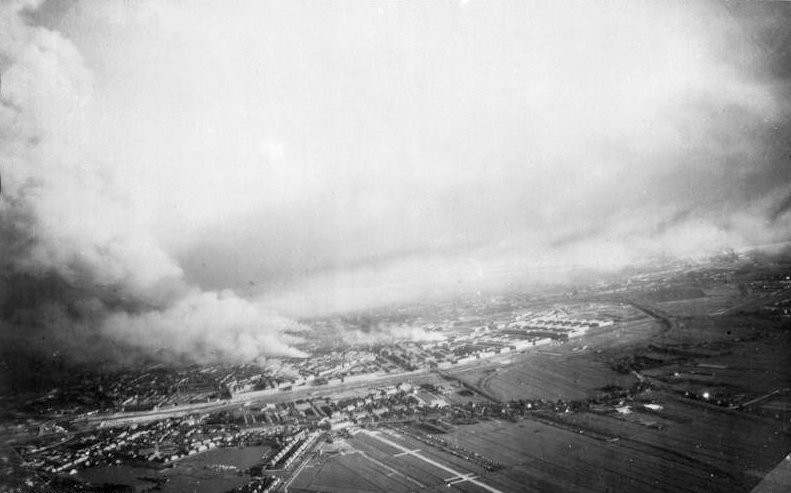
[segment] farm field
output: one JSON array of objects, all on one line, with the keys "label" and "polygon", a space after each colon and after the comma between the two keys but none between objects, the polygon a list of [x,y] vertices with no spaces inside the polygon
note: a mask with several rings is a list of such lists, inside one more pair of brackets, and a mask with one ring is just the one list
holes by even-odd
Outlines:
[{"label": "farm field", "polygon": [[710,344],[716,342],[736,342],[747,339],[755,339],[769,333],[778,333],[778,322],[754,316],[744,315],[728,315],[704,317],[690,316],[676,316],[673,312],[668,310],[670,314],[676,317],[676,327],[645,343],[651,342],[699,344]]},{"label": "farm field", "polygon": [[791,348],[791,333],[785,332],[765,335],[761,338],[730,343],[724,346],[663,348],[663,352],[659,354],[648,353],[648,356],[664,358],[665,364],[658,364],[642,371],[644,375],[657,378],[669,387],[683,391],[687,390],[699,395],[704,391],[712,394],[733,396],[743,400],[791,387],[791,369],[788,364],[788,355]]},{"label": "farm field", "polygon": [[[790,444],[788,436],[774,431],[777,426],[752,416],[736,417],[719,410],[703,409],[674,404],[670,410],[674,420],[651,419],[664,422],[665,430],[617,417],[597,415],[589,413],[568,415],[558,422],[529,419],[516,423],[492,421],[464,427],[448,435],[449,441],[504,463],[505,468],[486,477],[494,487],[509,491],[748,491],[784,456]],[[679,416],[691,418],[689,422],[678,423]]]},{"label": "farm field", "polygon": [[476,483],[487,484],[484,469],[480,466],[392,430],[382,430],[370,432],[366,430],[357,430],[351,438],[338,439],[332,444],[323,444],[320,454],[315,455],[299,472],[289,486],[289,491],[352,492],[384,491],[389,492],[430,491],[434,488],[440,488],[444,491],[449,491],[448,482],[453,482],[452,478],[463,475],[472,475],[469,481],[451,485],[462,491],[493,491]]},{"label": "farm field", "polygon": [[335,492],[371,492],[378,491],[407,492],[417,487],[422,487],[419,483],[411,484],[409,478],[391,471],[381,462],[372,460],[369,456],[358,451],[352,451],[342,455],[321,459],[314,459],[302,469],[290,486],[289,491],[299,492],[304,491]]},{"label": "farm field", "polygon": [[[769,413],[773,413],[772,401],[782,400],[791,390],[791,372],[788,355],[791,350],[791,332],[784,330],[780,322],[751,314],[729,314],[714,316],[688,316],[674,312],[676,307],[663,306],[662,309],[675,319],[672,327],[632,347],[603,348],[601,358],[611,362],[628,361],[630,367],[638,370],[660,388],[673,390],[680,393],[689,392],[698,396],[708,393],[712,398],[727,400],[726,405],[743,403],[770,393],[776,393],[761,405],[769,405]],[[781,404],[779,418],[785,408]]]},{"label": "farm field", "polygon": [[727,478],[735,491],[754,486],[760,478],[773,468],[791,447],[791,437],[777,421],[731,410],[661,392],[652,392],[651,401],[663,406],[659,412],[641,410],[639,403],[632,406],[628,414],[577,413],[557,416],[558,423],[571,425],[584,434],[618,437],[618,446],[636,453],[649,454],[670,462],[676,470],[687,468],[699,474],[689,479],[697,484],[707,475]]},{"label": "farm field", "polygon": [[[310,460],[290,486],[289,491],[354,492],[381,491],[580,491],[749,491],[785,457],[791,444],[791,438],[777,421],[690,400],[663,391],[650,391],[625,404],[624,412],[538,413],[517,422],[493,420],[458,427],[450,433],[437,435],[450,445],[468,450],[504,467],[491,473],[478,465],[390,429],[355,431],[351,437],[323,445],[323,451]],[[455,483],[449,480],[458,474],[472,474],[478,483],[467,481]],[[659,411],[645,408],[647,403],[660,405]]]}]

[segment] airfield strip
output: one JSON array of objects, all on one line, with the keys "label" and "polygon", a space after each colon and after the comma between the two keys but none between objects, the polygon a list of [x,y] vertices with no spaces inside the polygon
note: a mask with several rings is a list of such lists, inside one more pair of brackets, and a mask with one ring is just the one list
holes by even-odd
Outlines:
[{"label": "airfield strip", "polygon": [[[380,436],[379,432],[372,432],[368,430],[361,430],[361,432],[384,443],[402,451],[404,455],[410,455],[452,474],[453,475],[451,479],[458,478],[462,481],[469,482],[494,493],[505,493],[479,481],[468,474],[458,472],[434,460],[424,456],[417,450],[411,450],[387,439]],[[402,454],[395,454],[398,456]]]}]

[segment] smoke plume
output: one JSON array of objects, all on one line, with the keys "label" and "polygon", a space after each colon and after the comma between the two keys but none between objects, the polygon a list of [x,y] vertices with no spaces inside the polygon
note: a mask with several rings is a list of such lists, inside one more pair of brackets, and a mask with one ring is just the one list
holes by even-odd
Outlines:
[{"label": "smoke plume", "polygon": [[202,361],[253,361],[260,356],[297,355],[301,326],[290,319],[531,283],[563,282],[572,267],[609,271],[654,256],[698,257],[730,248],[769,245],[790,240],[791,54],[788,49],[791,9],[786,2],[647,1],[357,2],[213,2],[74,0],[3,4],[0,29],[0,144],[3,337],[37,348],[59,348],[75,357],[106,353],[121,360],[133,346],[148,354]]},{"label": "smoke plume", "polygon": [[73,44],[55,31],[34,24],[30,17],[37,4],[2,3],[0,37],[0,71],[2,75],[2,98],[0,102],[0,162],[2,166],[2,197],[0,201],[0,268],[3,274],[0,296],[5,349],[59,350],[73,358],[91,360],[98,356],[121,357],[126,348],[143,349],[146,354],[186,361],[253,361],[266,355],[301,356],[301,352],[292,346],[299,339],[292,334],[300,330],[299,324],[274,314],[256,303],[243,300],[230,291],[203,291],[186,283],[182,269],[150,231],[150,226],[139,216],[114,164],[94,154],[96,136],[91,133],[90,108],[94,103],[96,81]]}]

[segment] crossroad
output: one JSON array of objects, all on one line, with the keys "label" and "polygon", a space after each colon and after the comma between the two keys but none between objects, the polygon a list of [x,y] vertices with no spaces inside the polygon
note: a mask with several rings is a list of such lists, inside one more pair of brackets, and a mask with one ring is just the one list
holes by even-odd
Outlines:
[{"label": "crossroad", "polygon": [[466,481],[470,481],[478,477],[473,474],[467,474],[465,475],[455,476],[444,480],[449,486]]},{"label": "crossroad", "polygon": [[414,450],[409,450],[399,453],[395,454],[394,457],[400,457],[406,455],[415,455],[416,453],[421,451],[420,449],[416,449]]}]

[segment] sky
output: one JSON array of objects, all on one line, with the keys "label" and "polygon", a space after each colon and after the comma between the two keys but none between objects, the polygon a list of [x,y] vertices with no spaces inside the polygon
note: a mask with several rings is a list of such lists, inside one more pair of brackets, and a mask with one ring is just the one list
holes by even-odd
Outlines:
[{"label": "sky", "polygon": [[301,318],[534,282],[561,281],[570,267],[609,271],[656,256],[699,257],[726,249],[778,244],[791,236],[791,126],[791,4],[784,2],[577,1],[273,2],[66,0],[6,2],[0,8],[0,175],[0,221],[2,329],[6,338],[60,347],[71,354],[120,351],[127,346],[204,362],[300,355]]}]

